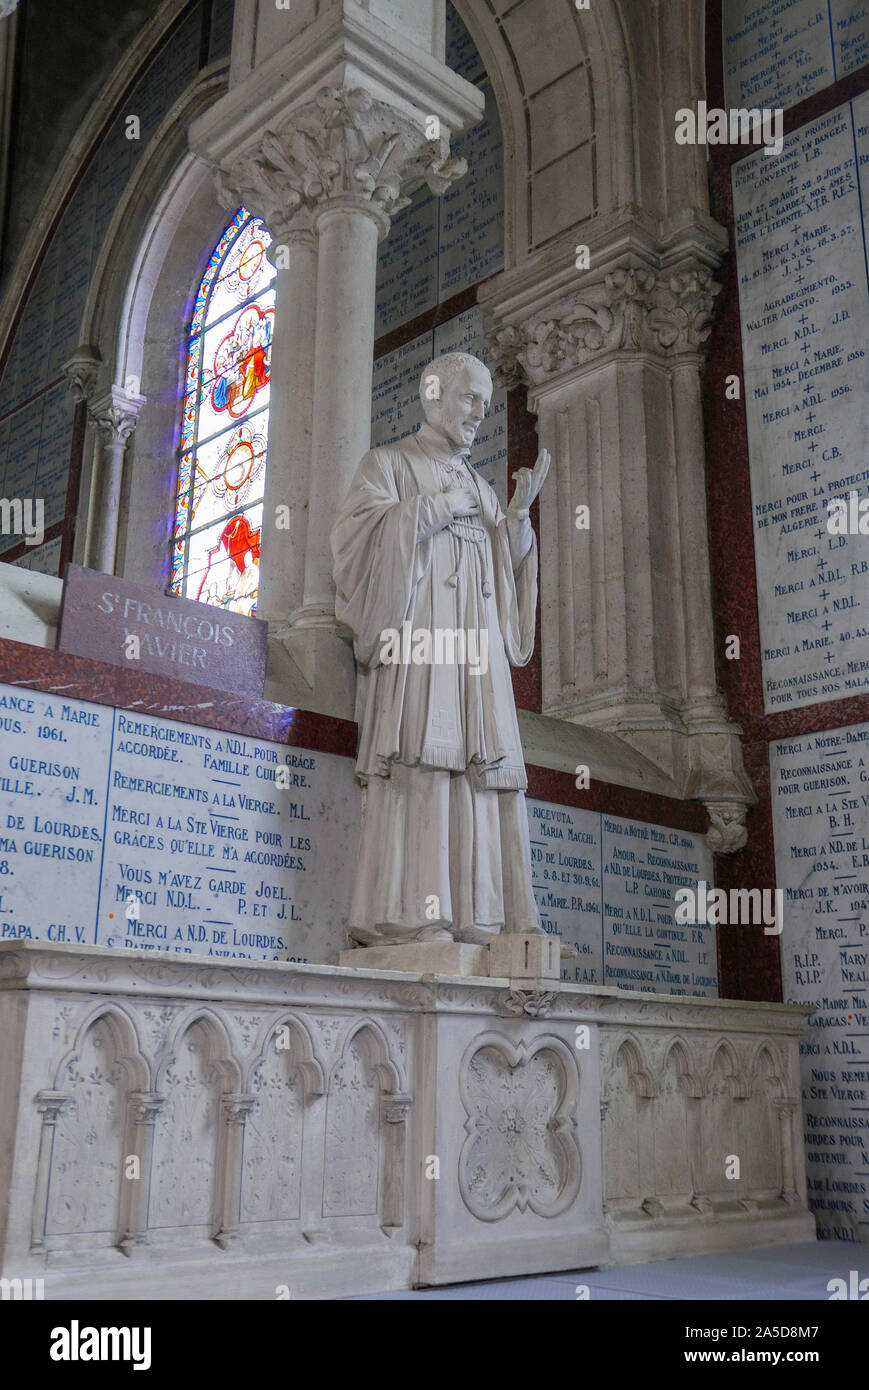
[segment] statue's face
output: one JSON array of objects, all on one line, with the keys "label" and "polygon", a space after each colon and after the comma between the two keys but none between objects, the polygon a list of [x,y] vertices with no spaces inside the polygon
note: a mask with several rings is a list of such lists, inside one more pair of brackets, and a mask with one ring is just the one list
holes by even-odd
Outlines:
[{"label": "statue's face", "polygon": [[463,368],[441,389],[440,399],[424,402],[427,420],[443,429],[454,446],[458,448],[471,446],[491,401],[492,391],[492,380],[488,371],[481,362],[478,366]]}]

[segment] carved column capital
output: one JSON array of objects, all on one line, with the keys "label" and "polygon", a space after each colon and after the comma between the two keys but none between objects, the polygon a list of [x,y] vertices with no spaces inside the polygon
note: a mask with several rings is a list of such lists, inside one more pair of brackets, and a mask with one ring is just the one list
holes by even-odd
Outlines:
[{"label": "carved column capital", "polygon": [[76,402],[89,401],[96,387],[98,373],[102,360],[98,349],[88,344],[82,344],[76,350],[70,359],[63,365],[62,370],[69,383],[70,390]]},{"label": "carved column capital", "polygon": [[705,804],[710,817],[710,825],[706,837],[707,843],[713,853],[736,853],[744,847],[748,838],[746,819],[749,807],[745,801],[706,801]]},{"label": "carved column capital", "polygon": [[375,217],[382,237],[388,233],[391,217],[409,204],[412,192],[424,182],[438,195],[466,172],[466,161],[450,156],[448,134],[430,138],[424,127],[390,105],[371,96],[364,88],[347,89],[324,85],[312,100],[296,108],[289,117],[265,130],[254,145],[216,167],[218,198],[229,208],[242,202],[263,218],[275,238],[283,238],[301,213],[314,214],[337,199]]},{"label": "carved column capital", "polygon": [[165,1103],[165,1096],[155,1092],[131,1092],[129,1097],[130,1111],[134,1124],[153,1126],[161,1109]]},{"label": "carved column capital", "polygon": [[105,394],[89,405],[89,418],[99,432],[105,444],[118,444],[125,445],[136,427],[141,409],[145,402],[145,397],[126,392],[122,387],[113,386]]},{"label": "carved column capital", "polygon": [[243,1126],[248,1115],[256,1103],[257,1097],[251,1094],[233,1093],[226,1093],[222,1098],[225,1117],[230,1124]]},{"label": "carved column capital", "polygon": [[499,323],[497,315],[490,315],[486,325],[501,379],[509,385],[523,380],[533,386],[543,386],[618,352],[633,352],[668,358],[698,353],[711,330],[715,298],[720,288],[710,269],[699,260],[684,261],[677,269],[660,270],[642,262],[632,253],[624,262],[610,267],[596,278],[589,272],[578,286],[518,322]]},{"label": "carved column capital", "polygon": [[403,1093],[392,1093],[384,1096],[382,1103],[382,1116],[385,1123],[392,1124],[400,1124],[406,1121],[412,1102],[412,1097]]},{"label": "carved column capital", "polygon": [[66,1107],[73,1101],[71,1094],[57,1091],[44,1090],[37,1093],[36,1098],[37,1109],[43,1117],[43,1124],[53,1125]]}]

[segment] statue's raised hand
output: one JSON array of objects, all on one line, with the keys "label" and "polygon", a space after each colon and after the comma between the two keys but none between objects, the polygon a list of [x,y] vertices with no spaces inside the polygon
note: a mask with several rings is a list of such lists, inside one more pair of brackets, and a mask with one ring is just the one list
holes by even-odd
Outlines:
[{"label": "statue's raised hand", "polygon": [[551,457],[548,450],[541,449],[533,469],[525,467],[518,470],[514,476],[514,492],[508,507],[508,521],[511,513],[519,519],[524,519],[542,487],[550,467]]}]

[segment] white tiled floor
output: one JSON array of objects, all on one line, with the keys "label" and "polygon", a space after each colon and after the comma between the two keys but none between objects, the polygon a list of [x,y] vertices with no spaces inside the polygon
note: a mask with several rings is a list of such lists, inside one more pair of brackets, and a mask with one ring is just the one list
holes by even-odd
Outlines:
[{"label": "white tiled floor", "polygon": [[835,1277],[848,1278],[850,1269],[858,1269],[860,1279],[869,1277],[869,1247],[829,1242],[817,1242],[796,1245],[765,1247],[740,1253],[733,1252],[589,1271],[564,1272],[415,1291],[368,1294],[364,1299],[415,1300],[431,1299],[450,1300],[529,1301],[576,1300],[578,1284],[588,1286],[590,1300],[785,1300],[804,1301],[829,1300],[828,1281]]}]

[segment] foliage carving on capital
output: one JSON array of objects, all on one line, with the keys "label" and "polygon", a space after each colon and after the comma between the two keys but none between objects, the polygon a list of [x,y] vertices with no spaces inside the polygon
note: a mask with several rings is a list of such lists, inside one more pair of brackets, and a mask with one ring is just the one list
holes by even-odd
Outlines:
[{"label": "foliage carving on capital", "polygon": [[92,396],[96,387],[101,358],[97,349],[88,345],[81,345],[67,362],[63,365],[62,370],[68,381],[71,393],[76,402],[88,401]]},{"label": "foliage carving on capital", "polygon": [[144,397],[130,394],[117,387],[113,387],[109,392],[90,405],[89,412],[90,419],[107,444],[125,444],[136,427],[141,409],[145,402]]},{"label": "foliage carving on capital", "polygon": [[744,801],[725,802],[707,801],[706,806],[710,819],[710,825],[706,835],[707,844],[713,853],[736,853],[746,845],[748,838],[746,819],[749,807]]},{"label": "foliage carving on capital", "polygon": [[646,352],[668,356],[699,351],[711,331],[715,298],[720,288],[707,267],[692,263],[676,271],[660,272],[647,267],[627,264],[608,270],[599,280],[571,292],[545,310],[518,323],[500,324],[492,317],[486,328],[497,359],[499,380],[508,387],[524,380],[536,386],[614,351]]},{"label": "foliage carving on capital", "polygon": [[217,169],[218,196],[227,207],[243,203],[262,216],[276,236],[304,209],[311,213],[333,199],[350,196],[370,205],[387,220],[408,205],[413,190],[424,182],[438,196],[467,171],[466,160],[451,156],[446,133],[429,139],[424,129],[390,106],[373,98],[366,90],[323,87],[314,100],[296,109],[285,123],[264,132],[256,145]]}]

